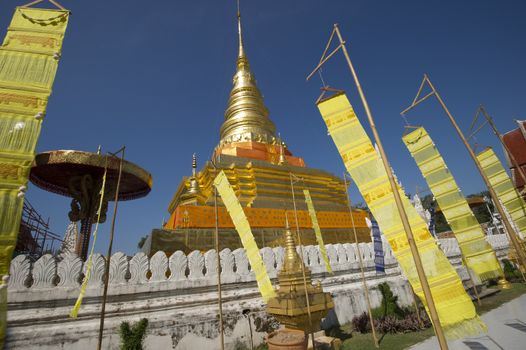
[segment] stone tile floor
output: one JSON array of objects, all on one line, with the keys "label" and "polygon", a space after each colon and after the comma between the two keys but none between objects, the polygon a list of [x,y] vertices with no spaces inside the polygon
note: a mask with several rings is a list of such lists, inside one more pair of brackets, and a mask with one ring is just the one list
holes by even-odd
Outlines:
[{"label": "stone tile floor", "polygon": [[[499,307],[484,314],[482,318],[488,327],[488,334],[448,342],[449,350],[522,350],[526,349],[526,294],[506,303]],[[412,350],[433,350],[440,349],[436,337],[433,337],[425,341],[415,345],[410,348]]]}]

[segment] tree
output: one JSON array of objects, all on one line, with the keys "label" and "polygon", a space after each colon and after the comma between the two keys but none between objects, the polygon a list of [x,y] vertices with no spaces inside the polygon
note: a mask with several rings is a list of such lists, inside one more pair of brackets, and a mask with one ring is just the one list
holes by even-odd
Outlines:
[{"label": "tree", "polygon": [[[445,231],[450,231],[451,229],[444,216],[442,212],[437,212],[435,211],[435,228],[436,233],[447,232]],[[432,194],[429,194],[422,198],[421,199],[422,204],[424,208],[424,209],[429,210],[434,204],[435,206],[435,210],[438,208],[436,203],[434,203],[434,198]]]},{"label": "tree", "polygon": [[148,237],[148,235],[141,237],[137,245],[139,249],[143,249],[142,248]]},{"label": "tree", "polygon": [[[486,205],[478,205],[471,208],[478,222],[482,224],[491,221],[491,215],[487,209]],[[449,225],[442,212],[437,212],[439,213],[435,213],[435,228],[437,233],[439,233],[452,230]],[[432,194],[429,194],[421,199],[423,207],[428,210],[430,209],[434,202]],[[488,191],[485,191],[477,193],[471,194],[466,196],[466,198],[482,197],[486,197],[490,198]],[[494,211],[492,203],[489,203],[490,209]]]},{"label": "tree", "polygon": [[[493,221],[490,213],[488,210],[487,206],[489,206],[489,207],[492,212],[495,211],[492,201],[488,201],[490,202],[485,205],[480,205],[472,208],[473,212],[479,223],[484,223]],[[478,193],[472,194],[467,196],[467,198],[480,197],[491,198],[489,191],[483,191]]]}]

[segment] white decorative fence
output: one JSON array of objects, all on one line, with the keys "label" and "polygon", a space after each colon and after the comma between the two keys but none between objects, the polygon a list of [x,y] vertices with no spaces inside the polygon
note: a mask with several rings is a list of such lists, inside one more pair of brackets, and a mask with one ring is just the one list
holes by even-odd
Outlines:
[{"label": "white decorative fence", "polygon": [[[192,349],[206,346],[211,349],[217,347],[217,254],[214,249],[203,253],[194,251],[187,255],[179,251],[168,257],[161,251],[149,258],[142,252],[131,257],[119,252],[112,256],[110,263],[108,298],[104,345],[105,349],[118,349],[118,327],[122,321],[135,321],[143,317],[150,319],[145,348],[163,348]],[[78,319],[70,319],[68,315],[78,295],[86,264],[74,255],[65,255],[60,260],[50,255],[45,255],[32,264],[27,256],[17,256],[12,260],[8,292],[8,329],[7,348],[28,349],[81,349],[92,348],[96,345],[105,261],[103,256],[94,254],[93,267],[86,294]],[[238,342],[249,343],[248,319],[243,318],[241,310],[251,309],[255,343],[261,342],[268,320],[256,286],[255,279],[243,249],[220,251],[227,344],[232,347]],[[322,283],[323,287],[333,295],[336,310],[327,318],[326,323],[345,323],[365,310],[361,286],[356,244],[336,244],[327,246],[327,251],[334,275],[327,275],[317,246],[304,246],[304,261],[313,274],[313,279]],[[386,274],[377,274],[374,267],[374,252],[372,243],[360,243],[373,305],[380,304],[380,294],[374,287],[387,280],[402,304],[411,304],[412,294],[388,245],[384,244]],[[284,248],[261,248],[263,259],[271,278],[275,279],[283,261]],[[455,239],[442,239],[439,244],[463,279],[467,281],[467,273],[461,265],[460,251]],[[508,243],[504,234],[487,237],[501,259],[507,252]]]}]

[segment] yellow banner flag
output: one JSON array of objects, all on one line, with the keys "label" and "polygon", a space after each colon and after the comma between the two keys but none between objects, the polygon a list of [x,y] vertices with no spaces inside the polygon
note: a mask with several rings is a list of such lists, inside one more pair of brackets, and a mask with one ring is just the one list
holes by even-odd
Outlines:
[{"label": "yellow banner flag", "polygon": [[214,180],[214,185],[217,189],[226,208],[230,215],[236,229],[239,235],[252,270],[255,274],[257,283],[261,294],[264,300],[267,301],[271,298],[275,297],[276,295],[253,235],[251,231],[249,223],[241,206],[224,172],[221,170]]},{"label": "yellow banner flag", "polygon": [[[407,239],[395,202],[393,193],[384,166],[371,141],[357,118],[345,94],[338,94],[318,103],[318,107],[344,163],[388,241],[403,271],[416,293],[427,308],[426,302],[416,270]],[[401,198],[410,223],[441,323],[448,338],[454,339],[476,334],[485,331],[485,325],[478,317],[471,299],[467,294],[458,275],[442,251],[438,248],[425,223],[399,188]]]},{"label": "yellow banner flag", "polygon": [[[17,7],[13,16],[5,38],[0,49],[0,256],[0,278],[8,274],[12,254],[15,248],[20,224],[25,188],[39,135],[42,119],[45,114],[49,97],[61,54],[62,43],[70,12],[57,10]],[[0,321],[5,320],[7,292],[0,279],[0,288],[4,288],[0,300]],[[5,335],[5,322],[0,323],[0,348],[2,348]]]},{"label": "yellow banner flag", "polygon": [[10,261],[16,242],[23,204],[23,196],[41,127],[42,119],[45,114],[49,97],[60,57],[63,38],[68,23],[69,11],[17,7],[0,50],[0,217],[6,220],[0,220],[0,276],[8,274]]},{"label": "yellow banner flag", "polygon": [[464,197],[451,173],[426,130],[422,126],[402,138],[408,149],[415,160],[457,240],[466,264],[482,281],[503,276],[503,271],[490,244],[485,240],[486,236]]},{"label": "yellow banner flag", "polygon": [[490,183],[500,200],[507,210],[513,221],[524,237],[526,237],[526,203],[520,194],[519,194],[505,170],[502,164],[494,152],[491,148],[487,148],[476,156],[482,167],[483,171],[489,179]]},{"label": "yellow banner flag", "polygon": [[328,273],[333,273],[327,254],[319,224],[317,219],[316,214],[312,200],[310,195],[310,191],[308,189],[304,189],[303,191],[309,214],[311,219],[317,242],[319,246],[320,252],[322,258],[325,263],[326,268]]}]

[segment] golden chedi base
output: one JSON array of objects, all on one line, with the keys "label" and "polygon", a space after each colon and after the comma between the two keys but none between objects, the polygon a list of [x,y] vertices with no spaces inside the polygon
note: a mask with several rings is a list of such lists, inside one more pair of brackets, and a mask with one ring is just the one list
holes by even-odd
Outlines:
[{"label": "golden chedi base", "polygon": [[500,289],[510,289],[512,288],[512,284],[507,280],[504,278],[500,278],[502,279],[499,279],[497,284]]}]

